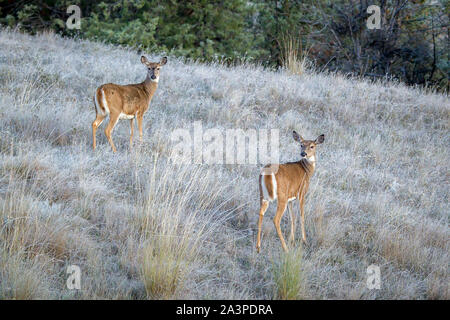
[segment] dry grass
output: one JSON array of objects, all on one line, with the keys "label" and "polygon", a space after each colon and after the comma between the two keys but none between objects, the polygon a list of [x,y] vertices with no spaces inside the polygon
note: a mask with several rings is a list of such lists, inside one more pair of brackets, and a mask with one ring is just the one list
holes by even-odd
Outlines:
[{"label": "dry grass", "polygon": [[151,189],[143,206],[144,216],[142,228],[142,238],[144,245],[143,250],[142,277],[149,298],[157,298],[168,299],[176,296],[178,289],[183,288],[187,277],[192,270],[200,252],[200,248],[207,234],[212,232],[219,221],[214,221],[211,214],[206,216],[201,213],[208,211],[214,212],[214,205],[220,202],[218,198],[222,189],[219,184],[208,176],[204,176],[200,167],[195,168],[183,167],[168,167],[164,165],[157,166],[156,161],[153,170],[149,178]]},{"label": "dry grass", "polygon": [[281,64],[285,70],[289,73],[293,75],[302,75],[306,72],[313,68],[312,67],[311,63],[308,59],[308,49],[304,49],[300,36],[296,37],[291,35],[286,34],[281,36],[280,40],[278,42],[280,49],[280,54]]},{"label": "dry grass", "polygon": [[[192,299],[196,298],[215,299],[309,298],[316,299],[449,299],[449,263],[450,241],[448,224],[450,112],[448,96],[389,82],[372,83],[335,74],[302,73],[302,78],[283,70],[273,73],[251,65],[227,68],[219,64],[187,63],[172,57],[162,71],[159,88],[144,119],[144,142],[128,149],[129,125],[121,122],[116,127],[114,137],[118,152],[112,153],[101,128],[96,153],[91,150],[91,123],[95,117],[92,94],[100,83],[135,83],[144,79],[145,73],[136,52],[87,41],[63,39],[52,34],[42,34],[35,37],[1,29],[0,39],[0,297],[4,299]],[[326,139],[318,151],[318,161],[305,206],[308,244],[284,256],[273,226],[274,205],[269,209],[263,224],[262,252],[255,254],[255,233],[258,214],[258,177],[260,165],[174,165],[170,160],[173,147],[170,136],[175,128],[192,129],[193,121],[202,121],[204,128],[280,129],[281,162],[298,160],[300,150],[290,136],[293,128],[308,139],[324,132]],[[66,289],[67,267],[73,264],[81,267],[81,291]],[[381,267],[381,290],[368,290],[366,268],[373,263]],[[283,231],[288,233],[287,213],[282,222]]]},{"label": "dry grass", "polygon": [[302,260],[302,247],[300,246],[287,253],[282,253],[273,264],[273,269],[274,279],[276,286],[276,291],[275,298],[283,300],[295,300],[305,298],[303,290],[306,286],[302,268],[303,267]]}]

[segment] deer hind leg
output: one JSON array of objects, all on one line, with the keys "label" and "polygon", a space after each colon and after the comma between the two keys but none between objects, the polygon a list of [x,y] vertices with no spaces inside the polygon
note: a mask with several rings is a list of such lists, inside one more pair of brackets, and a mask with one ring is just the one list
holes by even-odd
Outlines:
[{"label": "deer hind leg", "polygon": [[279,198],[278,203],[278,205],[275,217],[274,218],[274,222],[276,230],[281,241],[282,246],[285,252],[289,251],[288,250],[284,238],[282,234],[280,225],[281,219],[286,209],[287,203],[286,201],[281,201]]},{"label": "deer hind leg", "polygon": [[112,148],[113,152],[116,152],[116,149],[111,136],[113,130],[119,118],[119,114],[112,114],[111,112],[109,122],[105,130],[105,134]]},{"label": "deer hind leg", "polygon": [[292,204],[293,206],[293,201],[290,201],[288,204],[288,209],[290,214],[291,220],[291,228],[289,240],[293,245],[295,241],[295,230],[296,216],[293,210]]},{"label": "deer hind leg", "polygon": [[96,148],[96,131],[97,129],[101,124],[106,116],[98,113],[96,117],[96,118],[92,124],[93,145],[93,150],[97,149]]},{"label": "deer hind leg", "polygon": [[269,206],[269,201],[265,200],[261,200],[260,210],[259,217],[258,226],[257,243],[256,248],[258,253],[260,252],[261,242],[261,232],[263,217],[265,213]]}]

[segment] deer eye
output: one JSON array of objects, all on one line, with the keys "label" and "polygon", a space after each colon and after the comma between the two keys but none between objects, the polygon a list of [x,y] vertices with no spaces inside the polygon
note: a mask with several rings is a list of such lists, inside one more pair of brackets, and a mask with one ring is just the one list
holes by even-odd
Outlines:
[{"label": "deer eye", "polygon": [[313,147],[315,146],[310,146],[311,149],[315,148]]}]

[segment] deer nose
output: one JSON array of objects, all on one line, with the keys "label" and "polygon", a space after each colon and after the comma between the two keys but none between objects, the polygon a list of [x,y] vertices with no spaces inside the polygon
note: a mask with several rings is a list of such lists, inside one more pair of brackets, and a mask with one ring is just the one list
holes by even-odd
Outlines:
[{"label": "deer nose", "polygon": [[151,79],[156,79],[156,77],[157,76],[153,75],[152,74]]},{"label": "deer nose", "polygon": [[306,157],[307,153],[306,155],[306,152],[302,151],[304,152],[301,152],[301,156],[304,157]]}]

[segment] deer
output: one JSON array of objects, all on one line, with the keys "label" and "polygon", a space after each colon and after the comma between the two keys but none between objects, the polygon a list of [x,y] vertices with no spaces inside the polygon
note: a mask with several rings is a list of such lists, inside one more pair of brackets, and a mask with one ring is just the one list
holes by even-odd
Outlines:
[{"label": "deer", "polygon": [[160,72],[160,68],[167,63],[167,57],[163,57],[159,62],[150,62],[145,56],[141,56],[141,63],[147,67],[147,76],[143,82],[135,84],[121,85],[110,83],[104,84],[96,89],[94,97],[94,105],[96,114],[96,118],[92,124],[93,144],[94,152],[96,148],[96,131],[108,114],[109,116],[109,122],[104,132],[112,148],[113,152],[117,151],[111,136],[113,130],[119,119],[126,119],[130,120],[131,129],[130,130],[130,148],[132,147],[133,137],[134,120],[136,117],[139,131],[140,141],[142,144],[143,138],[143,127],[142,125],[144,113],[149,109],[150,103],[158,87]]},{"label": "deer", "polygon": [[277,200],[277,208],[275,216],[273,220],[279,239],[280,238],[282,247],[285,252],[289,252],[280,227],[280,221],[288,205],[291,218],[291,227],[289,239],[291,243],[295,243],[295,216],[292,206],[293,200],[297,199],[299,203],[301,222],[302,240],[306,245],[306,240],[304,214],[304,209],[305,197],[308,190],[310,179],[314,173],[316,162],[316,146],[324,142],[324,134],[320,135],[314,140],[304,140],[296,131],[292,131],[294,140],[300,143],[301,150],[300,151],[301,158],[299,161],[276,165],[277,170],[274,170],[274,165],[266,165],[259,177],[260,205],[256,250],[259,254],[261,246],[261,230],[263,217],[269,206],[270,202]]}]

